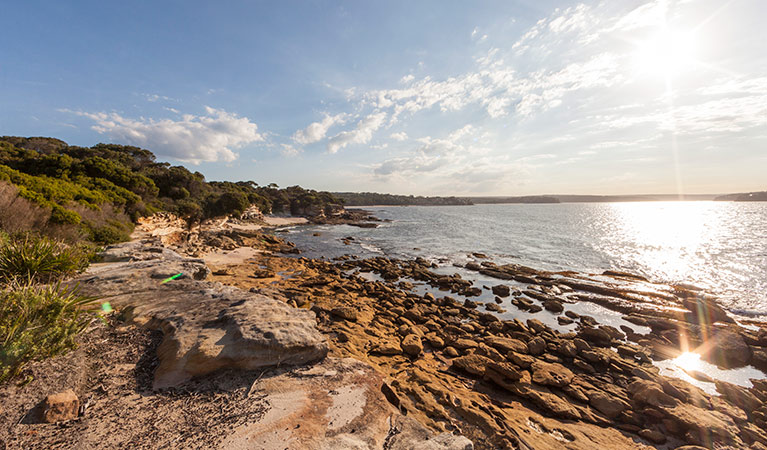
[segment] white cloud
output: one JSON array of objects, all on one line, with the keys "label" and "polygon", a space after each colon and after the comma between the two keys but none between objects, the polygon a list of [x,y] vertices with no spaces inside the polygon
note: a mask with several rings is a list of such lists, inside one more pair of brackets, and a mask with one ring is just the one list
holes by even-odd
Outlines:
[{"label": "white cloud", "polygon": [[96,112],[98,113],[74,112],[79,115],[93,120],[95,124],[92,129],[113,139],[149,149],[159,155],[169,157],[194,164],[210,161],[234,161],[238,156],[233,150],[247,144],[262,141],[264,137],[257,132],[257,125],[248,119],[222,110],[206,107],[207,115],[197,116],[186,114],[179,120],[163,119],[159,120],[142,118],[132,119],[124,117],[117,113]]},{"label": "white cloud", "polygon": [[539,35],[543,29],[543,27],[547,20],[546,18],[541,19],[523,35],[513,44],[511,48],[519,53],[523,52],[529,47],[528,43]]},{"label": "white cloud", "polygon": [[342,124],[347,120],[348,115],[344,113],[333,115],[326,114],[322,121],[312,123],[305,129],[296,131],[292,137],[293,141],[299,144],[304,145],[314,143],[324,139],[329,129],[335,125]]},{"label": "white cloud", "polygon": [[335,153],[339,150],[351,144],[365,144],[370,142],[374,133],[382,126],[386,116],[386,112],[374,112],[358,122],[357,127],[353,130],[341,132],[328,140],[327,148],[329,153]]},{"label": "white cloud", "polygon": [[667,0],[654,0],[636,8],[627,14],[619,17],[613,26],[608,31],[633,31],[639,29],[651,27],[655,27],[665,22],[668,4]]},{"label": "white cloud", "polygon": [[408,137],[407,133],[403,132],[397,132],[399,133],[394,133],[390,135],[390,138],[393,139],[397,141],[404,141],[408,139]]},{"label": "white cloud", "polygon": [[704,87],[699,92],[704,95],[721,95],[746,94],[767,95],[767,77],[759,77],[750,79],[727,80],[722,83]]},{"label": "white cloud", "polygon": [[301,152],[301,150],[294,147],[288,144],[281,144],[282,149],[281,152],[282,155],[288,157],[293,157],[298,156]]},{"label": "white cloud", "polygon": [[399,176],[417,173],[426,173],[434,171],[442,167],[448,163],[448,159],[438,155],[431,155],[420,154],[413,156],[388,159],[374,168],[374,173],[379,176],[390,176],[395,175]]},{"label": "white cloud", "polygon": [[405,155],[389,159],[373,167],[373,173],[380,177],[399,177],[430,172],[447,167],[451,170],[458,170],[476,150],[464,144],[465,139],[475,133],[476,129],[473,125],[467,125],[452,132],[443,139],[439,139],[426,136],[415,140],[423,145]]},{"label": "white cloud", "polygon": [[557,155],[548,153],[544,153],[546,154],[537,154],[524,157],[518,159],[517,161],[520,162],[526,162],[542,160],[557,158]]},{"label": "white cloud", "polygon": [[447,140],[454,143],[459,141],[475,132],[475,128],[472,124],[468,124],[463,127],[449,134]]},{"label": "white cloud", "polygon": [[574,7],[569,8],[563,12],[563,14],[550,21],[548,24],[550,30],[556,33],[562,33],[585,28],[589,25],[589,9],[585,4],[580,4]]},{"label": "white cloud", "polygon": [[523,76],[504,64],[497,48],[493,48],[484,56],[477,59],[479,70],[438,81],[429,76],[413,81],[405,87],[385,90],[374,90],[363,94],[362,104],[369,104],[380,110],[392,109],[391,124],[395,123],[403,114],[410,115],[436,107],[442,112],[457,112],[472,104],[482,105],[490,118],[500,118],[513,111],[524,117],[559,106],[567,93],[596,87],[608,87],[626,81],[620,72],[621,62],[617,56],[606,52],[594,55],[584,60],[573,62],[557,71],[540,70]]},{"label": "white cloud", "polygon": [[400,83],[405,84],[406,84],[414,80],[415,76],[411,74],[407,74],[409,75],[406,75],[401,78]]},{"label": "white cloud", "polygon": [[620,129],[640,125],[651,125],[659,130],[685,134],[698,133],[736,133],[749,129],[757,129],[767,126],[767,94],[762,96],[728,97],[667,108],[646,114],[622,117],[619,115],[613,116],[603,122],[603,127]]},{"label": "white cloud", "polygon": [[154,94],[142,94],[146,99],[149,102],[157,102],[161,100],[166,101],[177,101],[177,100],[170,97],[164,95]]}]

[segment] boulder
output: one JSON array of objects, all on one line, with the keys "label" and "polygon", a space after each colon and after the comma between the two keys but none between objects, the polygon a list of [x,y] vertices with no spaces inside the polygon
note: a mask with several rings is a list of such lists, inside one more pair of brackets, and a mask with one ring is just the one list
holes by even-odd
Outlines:
[{"label": "boulder", "polygon": [[767,373],[767,351],[761,350],[753,350],[752,352],[751,365],[762,371]]},{"label": "boulder", "polygon": [[642,429],[638,434],[642,438],[655,444],[661,445],[666,443],[667,439],[666,435],[658,430],[652,429]]},{"label": "boulder", "polygon": [[493,311],[499,313],[505,312],[504,311],[498,304],[494,303],[485,303],[485,308],[490,311]]},{"label": "boulder", "polygon": [[633,401],[641,405],[648,405],[658,408],[664,406],[673,406],[678,403],[676,399],[665,393],[662,387],[653,381],[641,379],[636,379],[626,388],[630,394]]},{"label": "boulder", "polygon": [[530,367],[536,359],[528,355],[517,353],[512,351],[507,354],[507,360],[513,363],[519,367],[525,369]]},{"label": "boulder", "polygon": [[76,394],[71,389],[58,393],[47,396],[43,403],[41,417],[41,421],[47,423],[55,423],[78,418],[80,402]]},{"label": "boulder", "polygon": [[446,356],[453,358],[460,356],[458,352],[454,347],[450,346],[449,346],[443,349],[443,351]]},{"label": "boulder", "polygon": [[609,335],[611,339],[616,340],[623,340],[627,337],[623,332],[616,328],[612,326],[606,325],[602,325],[597,328],[604,331]]},{"label": "boulder", "polygon": [[494,295],[496,295],[500,297],[508,297],[510,294],[510,290],[509,286],[505,285],[497,285],[492,287],[492,291]]},{"label": "boulder", "polygon": [[557,348],[557,352],[561,355],[568,358],[574,358],[577,354],[577,349],[575,344],[571,341],[567,340],[562,340]]},{"label": "boulder", "polygon": [[548,327],[539,320],[537,319],[528,319],[526,323],[527,323],[527,326],[537,334],[539,334],[543,331],[547,329]]},{"label": "boulder", "polygon": [[585,341],[584,340],[579,338],[574,338],[573,341],[578,351],[579,352],[586,351],[591,349],[590,345]]},{"label": "boulder", "polygon": [[513,365],[507,362],[500,362],[492,361],[487,364],[487,371],[491,370],[503,376],[506,380],[516,381],[522,379],[522,373]]},{"label": "boulder", "polygon": [[452,346],[459,350],[465,350],[478,347],[478,345],[476,341],[470,339],[462,338],[455,340],[452,344]]},{"label": "boulder", "polygon": [[547,299],[542,302],[544,308],[548,311],[555,313],[560,313],[564,311],[564,307],[560,301],[552,299]]},{"label": "boulder", "polygon": [[605,330],[601,328],[583,327],[578,333],[578,337],[587,342],[588,343],[598,346],[609,346],[612,341],[610,334]]},{"label": "boulder", "polygon": [[402,349],[401,345],[398,345],[394,342],[387,341],[377,345],[371,352],[375,353],[388,356],[398,355],[402,353]]},{"label": "boulder", "polygon": [[437,349],[441,349],[444,348],[445,344],[444,340],[441,338],[437,336],[427,336],[427,341],[430,346]]},{"label": "boulder", "polygon": [[738,368],[748,365],[752,357],[752,353],[751,349],[746,343],[741,335],[730,331],[723,330],[716,332],[710,339],[714,342],[709,347],[709,351],[703,353],[702,358],[724,368]]},{"label": "boulder", "polygon": [[711,411],[689,404],[680,403],[672,408],[662,408],[663,413],[677,425],[682,430],[686,430],[692,433],[697,438],[702,439],[708,436],[713,436],[725,439],[737,436],[739,431],[733,420],[729,417],[716,411]]},{"label": "boulder", "polygon": [[540,337],[536,337],[527,343],[527,348],[528,352],[532,355],[540,355],[545,351],[546,347],[546,343],[544,339]]},{"label": "boulder", "polygon": [[474,375],[484,376],[487,365],[491,363],[492,360],[481,355],[471,354],[453,359],[452,363],[452,367]]},{"label": "boulder", "polygon": [[521,382],[515,384],[513,393],[529,400],[536,406],[554,417],[571,420],[578,420],[582,417],[577,406],[573,404],[568,400],[553,393],[546,388],[528,384]]},{"label": "boulder", "polygon": [[521,379],[523,375],[512,364],[505,362],[490,362],[486,368],[484,379],[492,381],[497,385],[511,392],[516,392],[517,390],[516,382]]},{"label": "boulder", "polygon": [[596,372],[596,371],[593,366],[592,366],[586,362],[576,357],[573,361],[573,365],[579,369],[587,373],[592,374]]},{"label": "boulder", "polygon": [[746,411],[751,411],[759,409],[763,404],[760,400],[747,389],[727,382],[716,380],[715,383],[717,391],[728,401],[734,405]]},{"label": "boulder", "polygon": [[402,341],[401,346],[403,351],[410,356],[415,357],[419,356],[423,350],[423,346],[420,338],[415,334],[408,334]]},{"label": "boulder", "polygon": [[628,410],[630,406],[628,403],[618,397],[612,396],[605,392],[600,390],[596,390],[587,394],[589,398],[589,404],[597,410],[609,418],[613,419],[620,415],[624,411]]},{"label": "boulder", "polygon": [[557,320],[560,325],[569,325],[573,323],[573,319],[570,318],[565,316],[559,316],[558,315]]},{"label": "boulder", "polygon": [[472,261],[470,262],[468,262],[465,266],[465,268],[469,270],[478,271],[482,269],[482,267],[479,263]]},{"label": "boulder", "polygon": [[484,340],[486,344],[504,353],[512,351],[520,353],[527,353],[528,347],[525,343],[517,339],[509,338],[505,338],[496,336],[492,336]]},{"label": "boulder", "polygon": [[537,360],[531,364],[532,377],[532,381],[540,385],[549,386],[560,387],[560,388],[570,383],[574,375],[570,370],[558,363],[549,363]]},{"label": "boulder", "polygon": [[333,308],[330,312],[333,316],[340,318],[344,320],[353,321],[357,321],[359,316],[358,310],[352,307],[345,306]]}]

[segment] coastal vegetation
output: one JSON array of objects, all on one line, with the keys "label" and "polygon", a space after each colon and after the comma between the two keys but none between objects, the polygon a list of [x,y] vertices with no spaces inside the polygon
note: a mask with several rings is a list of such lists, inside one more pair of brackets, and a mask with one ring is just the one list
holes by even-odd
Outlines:
[{"label": "coastal vegetation", "polygon": [[414,205],[427,206],[450,205],[470,205],[474,203],[469,199],[450,196],[452,197],[440,197],[436,196],[430,197],[407,195],[399,195],[379,193],[365,192],[358,193],[352,192],[340,192],[333,195],[343,200],[346,206],[396,205]]},{"label": "coastal vegetation", "polygon": [[0,235],[0,383],[15,377],[29,361],[53,356],[75,347],[75,338],[87,325],[93,317],[90,313],[94,299],[79,294],[77,288],[63,286],[60,281],[83,271],[87,266],[92,253],[88,248],[82,245],[70,245],[42,236],[26,233],[17,236]]},{"label": "coastal vegetation", "polygon": [[280,188],[275,184],[260,186],[254,182],[208,182],[201,173],[157,161],[153,152],[136,147],[110,144],[99,144],[89,148],[73,146],[54,138],[0,137],[0,284],[0,383],[17,376],[27,362],[56,355],[74,347],[76,337],[94,317],[90,312],[94,300],[60,283],[86,269],[98,246],[127,241],[139,218],[161,211],[172,212],[187,220],[190,225],[211,218],[241,214],[253,205],[265,213],[287,213],[301,215],[311,211],[321,211],[341,202],[331,194],[297,187]]},{"label": "coastal vegetation", "polygon": [[92,248],[84,244],[76,245],[69,245],[44,236],[37,236],[26,233],[15,236],[3,236],[0,240],[0,282],[9,283],[19,279],[25,282],[46,282],[74,275],[84,270],[88,266],[89,260],[93,255]]},{"label": "coastal vegetation", "polygon": [[46,234],[73,242],[86,240],[99,244],[110,244],[127,240],[138,218],[160,211],[174,212],[192,224],[210,218],[241,214],[253,204],[265,213],[287,213],[301,215],[310,210],[321,211],[342,201],[329,193],[305,189],[299,186],[280,188],[275,184],[260,186],[252,181],[228,182],[207,182],[201,173],[157,161],[152,151],[136,147],[111,144],[99,144],[88,148],[69,145],[59,139],[39,137],[27,138],[0,136],[0,208],[5,212],[0,219],[0,229],[11,232],[36,229]]},{"label": "coastal vegetation", "polygon": [[558,198],[551,196],[518,196],[516,197],[470,197],[469,199],[476,204],[498,204],[521,203],[531,204],[544,203],[561,203]]},{"label": "coastal vegetation", "polygon": [[66,287],[56,283],[46,285],[14,282],[0,291],[0,384],[19,374],[24,365],[33,360],[51,357],[75,347],[75,338],[90,322],[94,316],[90,313],[94,300],[89,297],[80,295],[76,289]]}]

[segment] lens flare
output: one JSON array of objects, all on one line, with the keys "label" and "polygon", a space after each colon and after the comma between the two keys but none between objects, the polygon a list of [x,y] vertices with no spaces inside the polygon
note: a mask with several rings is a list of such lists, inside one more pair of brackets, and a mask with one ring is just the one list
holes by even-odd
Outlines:
[{"label": "lens flare", "polygon": [[686,371],[696,371],[700,369],[701,365],[701,355],[697,353],[693,352],[685,352],[676,357],[673,361],[674,365]]}]

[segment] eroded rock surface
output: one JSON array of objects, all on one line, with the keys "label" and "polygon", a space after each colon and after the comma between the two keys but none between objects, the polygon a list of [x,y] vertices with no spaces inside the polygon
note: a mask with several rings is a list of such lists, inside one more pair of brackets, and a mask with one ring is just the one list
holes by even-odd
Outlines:
[{"label": "eroded rock surface", "polygon": [[218,447],[223,450],[247,449],[256,448],[266,450],[301,449],[372,449],[407,450],[412,449],[435,450],[469,450],[474,447],[468,439],[448,433],[435,435],[415,420],[404,416],[392,406],[382,393],[383,379],[369,365],[350,358],[327,358],[323,362],[307,368],[292,369],[281,375],[255,381],[249,395],[258,397],[269,404],[270,408],[262,419],[256,423],[240,426]]},{"label": "eroded rock surface", "polygon": [[[284,303],[266,296],[215,283],[202,281],[210,271],[201,260],[184,257],[170,250],[140,242],[132,242],[109,248],[104,255],[107,261],[120,260],[124,262],[95,266],[84,276],[74,281],[84,293],[95,296],[126,312],[130,319],[137,324],[163,330],[164,339],[158,351],[160,363],[155,375],[155,389],[174,386],[195,376],[207,374],[224,368],[253,369],[282,365],[298,365],[320,360],[327,354],[328,348],[324,338],[316,329],[315,316],[311,311],[292,308]],[[163,283],[165,279],[181,273],[179,278]]]},{"label": "eroded rock surface", "polygon": [[[681,339],[694,343],[703,332],[703,325],[689,320],[685,312],[626,315],[627,320],[654,332],[640,335],[628,326],[615,327],[599,324],[595,318],[567,311],[564,316],[579,323],[571,332],[557,330],[535,318],[505,320],[478,307],[484,304],[468,298],[471,282],[460,277],[432,273],[427,263],[379,258],[360,260],[339,257],[339,262],[263,257],[253,264],[272,265],[299,275],[265,286],[237,275],[248,268],[236,268],[222,280],[254,289],[279,289],[287,303],[303,298],[317,315],[320,330],[328,337],[333,356],[349,356],[369,363],[390,380],[388,392],[398,407],[436,432],[459,430],[480,448],[591,449],[600,447],[613,449],[664,448],[711,443],[720,448],[758,448],[767,437],[759,426],[765,422],[763,385],[748,389],[717,384],[721,397],[711,395],[682,380],[662,377],[650,358],[676,357]],[[512,274],[530,285],[508,300],[513,306],[515,299],[541,303],[555,296],[568,302],[577,301],[581,289],[604,296],[608,293],[629,298],[635,294],[577,280],[572,287],[519,268],[515,273],[494,269],[494,275]],[[736,333],[751,348],[762,348],[761,334],[718,323],[707,328]],[[446,295],[414,293],[413,280],[424,282],[444,291]],[[650,297],[678,304],[681,297],[664,290]],[[346,308],[356,311],[354,321],[339,317],[336,311]],[[402,344],[420,342],[422,349],[405,352]],[[361,274],[370,271],[380,275],[381,282]],[[734,347],[742,342],[730,335]],[[754,409],[754,397],[761,403]]]}]

